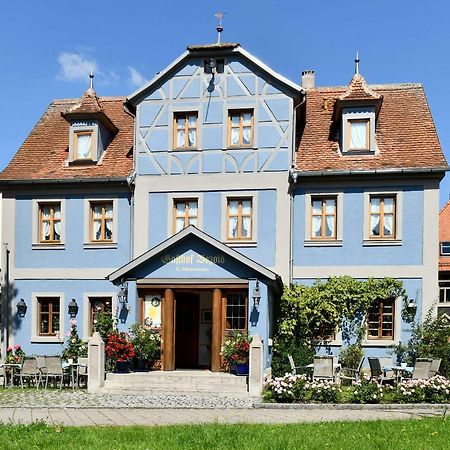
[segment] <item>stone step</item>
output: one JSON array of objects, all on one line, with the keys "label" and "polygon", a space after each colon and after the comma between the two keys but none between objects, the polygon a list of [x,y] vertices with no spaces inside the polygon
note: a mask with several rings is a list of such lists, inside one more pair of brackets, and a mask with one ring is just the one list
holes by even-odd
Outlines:
[{"label": "stone step", "polygon": [[106,379],[108,381],[122,383],[123,385],[148,384],[152,385],[157,384],[166,384],[175,385],[179,383],[190,383],[194,384],[201,383],[207,383],[225,386],[226,385],[236,385],[241,386],[247,384],[247,377],[240,377],[228,374],[224,374],[228,376],[195,375],[167,375],[162,373],[156,374],[141,374],[143,373],[118,374],[108,373]]},{"label": "stone step", "polygon": [[126,384],[119,381],[105,380],[105,388],[112,389],[119,389],[125,391],[133,390],[136,391],[178,391],[195,392],[199,391],[206,392],[247,392],[247,384],[232,384],[226,385],[214,383],[197,382],[193,383],[129,383]]},{"label": "stone step", "polygon": [[126,390],[118,388],[111,388],[106,386],[100,389],[101,394],[121,395],[134,396],[153,396],[157,397],[172,396],[182,396],[196,398],[194,397],[204,398],[205,396],[209,398],[234,398],[238,399],[240,398],[244,399],[252,397],[247,391],[231,392],[224,392],[192,391],[188,390],[184,391],[180,390],[148,390],[128,389]]}]

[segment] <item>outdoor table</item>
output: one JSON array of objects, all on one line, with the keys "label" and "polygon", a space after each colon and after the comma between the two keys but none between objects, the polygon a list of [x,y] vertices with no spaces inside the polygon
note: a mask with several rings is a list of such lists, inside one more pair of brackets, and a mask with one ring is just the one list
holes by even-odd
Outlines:
[{"label": "outdoor table", "polygon": [[392,365],[390,366],[383,366],[383,370],[386,371],[391,371],[395,372],[395,375],[397,383],[401,382],[402,381],[402,377],[403,373],[412,374],[414,367],[408,366],[402,366]]},{"label": "outdoor table", "polygon": [[6,380],[5,387],[9,386],[8,385],[8,378],[7,374],[9,371],[10,375],[10,387],[14,387],[14,375],[15,369],[19,369],[21,368],[21,364],[15,363],[0,363],[0,367],[3,367],[5,370],[5,374]]}]

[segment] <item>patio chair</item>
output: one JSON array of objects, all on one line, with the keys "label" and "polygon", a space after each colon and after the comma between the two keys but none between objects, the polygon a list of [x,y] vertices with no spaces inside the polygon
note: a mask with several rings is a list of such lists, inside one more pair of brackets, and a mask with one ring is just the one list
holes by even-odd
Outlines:
[{"label": "patio chair", "polygon": [[356,382],[359,380],[361,373],[362,366],[364,361],[365,357],[362,357],[356,369],[354,368],[344,368],[346,367],[341,368],[340,377],[341,380],[348,380],[352,382]]},{"label": "patio chair", "polygon": [[62,389],[64,377],[64,374],[62,365],[62,361],[60,356],[45,356],[46,376],[46,381],[45,386],[47,389],[49,379],[52,379],[56,386],[58,379],[60,379],[60,389]]},{"label": "patio chair", "polygon": [[0,369],[0,375],[1,383],[4,388],[6,387],[6,375],[4,367],[1,366]]},{"label": "patio chair", "polygon": [[300,366],[296,366],[293,359],[292,355],[288,354],[288,358],[290,365],[291,369],[291,373],[294,375],[297,375],[297,370],[300,369],[304,369],[304,367]]},{"label": "patio chair", "polygon": [[431,371],[432,359],[422,358],[421,358],[416,359],[416,360],[411,378],[416,380],[419,379],[429,379]]},{"label": "patio chair", "polygon": [[313,377],[313,381],[318,380],[330,380],[334,381],[335,379],[334,365],[334,361],[332,356],[315,356],[314,359]]},{"label": "patio chair", "polygon": [[88,375],[88,358],[86,357],[79,357],[78,359],[77,374],[77,385],[79,388],[80,384],[80,378],[84,379],[87,387]]},{"label": "patio chair", "polygon": [[439,371],[441,362],[441,359],[433,359],[432,362],[430,372],[430,377],[435,377],[433,376],[439,375]]},{"label": "patio chair", "polygon": [[374,357],[369,357],[368,360],[371,373],[371,380],[375,380],[380,386],[386,382],[396,382],[396,377],[390,373],[392,371],[384,371],[381,366],[380,358]]},{"label": "patio chair", "polygon": [[45,387],[44,378],[46,382],[47,376],[47,371],[46,367],[45,356],[36,356],[37,367],[38,369],[39,375],[39,379],[38,388],[40,383],[42,383]]},{"label": "patio chair", "polygon": [[32,381],[38,389],[40,382],[40,377],[36,359],[34,356],[25,356],[22,361],[19,374],[18,375],[20,382],[21,388],[24,388],[24,379],[26,379],[29,387]]}]

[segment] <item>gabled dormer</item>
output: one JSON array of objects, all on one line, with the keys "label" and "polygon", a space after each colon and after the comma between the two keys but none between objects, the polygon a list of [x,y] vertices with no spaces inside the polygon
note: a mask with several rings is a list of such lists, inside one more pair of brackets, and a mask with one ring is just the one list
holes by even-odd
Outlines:
[{"label": "gabled dormer", "polygon": [[85,91],[78,104],[61,115],[70,123],[69,138],[69,152],[68,165],[98,164],[104,152],[118,130],[114,124],[104,111],[93,87],[93,75],[90,73],[90,85],[89,90]]},{"label": "gabled dormer", "polygon": [[337,100],[335,104],[334,117],[334,121],[340,131],[340,147],[342,155],[346,156],[359,155],[372,155],[377,153],[376,138],[376,123],[382,103],[383,97],[379,94],[371,90],[363,76],[359,72],[358,64],[360,59],[356,59],[356,69],[355,74],[346,90]]}]

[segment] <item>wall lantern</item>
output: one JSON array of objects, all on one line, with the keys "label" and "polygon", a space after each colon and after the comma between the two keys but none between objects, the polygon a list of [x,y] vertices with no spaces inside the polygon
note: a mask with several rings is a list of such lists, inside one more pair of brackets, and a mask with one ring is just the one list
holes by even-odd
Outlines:
[{"label": "wall lantern", "polygon": [[71,318],[75,318],[78,312],[79,308],[77,303],[75,299],[73,299],[69,302],[68,307],[68,312]]},{"label": "wall lantern", "polygon": [[255,308],[258,309],[260,303],[261,297],[261,295],[259,285],[259,281],[257,278],[255,287],[253,290],[253,296],[252,294],[253,299],[253,303]]},{"label": "wall lantern", "polygon": [[127,283],[122,280],[121,283],[118,295],[117,294],[119,305],[120,303],[123,307],[124,306],[127,304],[128,300],[128,288]]},{"label": "wall lantern", "polygon": [[25,317],[27,309],[27,306],[23,298],[17,303],[17,312],[18,316],[22,318]]},{"label": "wall lantern", "polygon": [[415,299],[409,299],[407,307],[410,311],[417,309],[417,304]]}]

